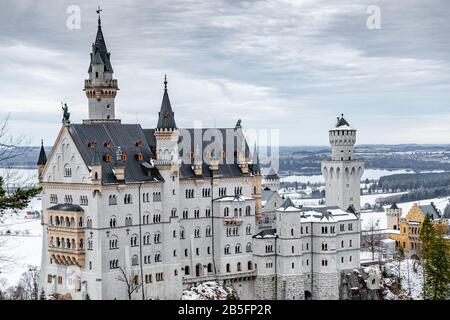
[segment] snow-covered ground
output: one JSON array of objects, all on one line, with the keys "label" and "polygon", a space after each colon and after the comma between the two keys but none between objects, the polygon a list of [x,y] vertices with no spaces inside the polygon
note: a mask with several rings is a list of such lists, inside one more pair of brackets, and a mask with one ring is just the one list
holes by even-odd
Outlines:
[{"label": "snow-covered ground", "polygon": [[0,281],[5,278],[10,286],[17,284],[22,273],[26,271],[29,265],[40,266],[42,249],[42,227],[40,223],[40,218],[26,218],[26,211],[41,211],[41,201],[39,197],[32,199],[27,209],[16,213],[6,213],[0,222],[0,258],[6,258],[7,262],[0,262]]},{"label": "snow-covered ground", "polygon": [[[422,300],[423,280],[423,270],[417,260],[411,259],[405,259],[400,262],[396,261],[387,262],[383,267],[385,271],[385,276],[382,280],[382,284],[384,287],[384,299],[389,300]],[[375,272],[380,276],[382,273],[378,264],[363,268],[366,273]],[[394,285],[396,282],[398,277],[400,277],[400,290]]]},{"label": "snow-covered ground", "polygon": [[193,287],[191,289],[183,291],[182,300],[225,300],[234,292],[232,288],[220,286],[217,282],[211,281],[210,282],[206,282]]}]

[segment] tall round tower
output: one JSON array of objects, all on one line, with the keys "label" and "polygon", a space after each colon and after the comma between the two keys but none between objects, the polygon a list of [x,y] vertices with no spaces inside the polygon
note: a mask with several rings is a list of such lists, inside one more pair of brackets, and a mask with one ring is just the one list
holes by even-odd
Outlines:
[{"label": "tall round tower", "polygon": [[337,206],[346,211],[352,205],[356,210],[360,211],[360,181],[364,171],[364,165],[363,161],[354,159],[354,146],[356,142],[356,129],[352,128],[343,116],[337,118],[337,125],[329,131],[329,138],[332,149],[331,160],[321,162],[322,172],[325,179],[326,206]]}]

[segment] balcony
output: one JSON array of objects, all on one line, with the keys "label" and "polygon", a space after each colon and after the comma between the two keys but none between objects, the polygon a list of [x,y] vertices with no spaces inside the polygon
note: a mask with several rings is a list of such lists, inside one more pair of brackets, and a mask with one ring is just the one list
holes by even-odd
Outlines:
[{"label": "balcony", "polygon": [[191,284],[204,282],[208,281],[212,281],[229,280],[234,279],[238,280],[244,278],[255,277],[256,275],[256,270],[251,270],[253,271],[242,272],[232,273],[212,275],[207,275],[199,277],[183,277],[182,280],[183,284]]},{"label": "balcony", "polygon": [[240,217],[226,217],[228,218],[224,218],[223,221],[224,225],[241,225],[243,221],[244,220]]}]

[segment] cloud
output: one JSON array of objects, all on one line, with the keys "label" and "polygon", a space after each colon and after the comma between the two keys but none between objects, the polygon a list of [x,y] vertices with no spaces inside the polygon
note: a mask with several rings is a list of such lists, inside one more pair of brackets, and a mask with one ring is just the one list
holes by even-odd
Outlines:
[{"label": "cloud", "polygon": [[[450,4],[444,0],[396,2],[385,0],[370,1],[381,8],[382,29],[370,31],[366,26],[368,4],[354,0],[270,0],[264,1],[136,0],[126,2],[114,0],[101,3],[103,29],[120,90],[117,97],[116,114],[126,122],[140,121],[145,127],[154,127],[162,96],[162,78],[166,72],[169,77],[169,93],[179,125],[191,126],[198,119],[208,126],[233,126],[237,119],[242,119],[244,127],[280,129],[281,144],[290,145],[327,144],[327,130],[333,125],[336,115],[344,112],[351,123],[359,129],[359,143],[389,143],[415,140],[432,143],[450,133],[442,121],[449,113],[445,102],[450,100],[450,45],[447,40],[450,29],[446,17]],[[90,46],[95,36],[97,21],[95,11],[97,5],[88,1],[65,1],[51,2],[45,1],[5,1],[0,14],[0,82],[0,109],[2,114],[10,113],[16,132],[28,131],[37,144],[44,131],[47,139],[52,140],[60,125],[60,100],[68,101],[74,122],[87,118],[87,100],[82,89],[87,74]],[[81,7],[81,30],[66,29],[67,7],[74,4]],[[429,122],[412,130],[407,129],[424,116]],[[404,129],[392,135],[393,127]]]}]

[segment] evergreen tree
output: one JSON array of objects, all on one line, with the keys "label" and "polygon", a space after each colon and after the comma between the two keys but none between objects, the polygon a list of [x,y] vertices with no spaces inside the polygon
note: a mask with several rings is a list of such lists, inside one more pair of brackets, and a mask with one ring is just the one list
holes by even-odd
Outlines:
[{"label": "evergreen tree", "polygon": [[40,188],[22,189],[17,189],[13,194],[7,194],[3,187],[3,179],[0,175],[0,216],[3,214],[5,210],[12,209],[25,209],[30,201],[32,197],[36,196],[40,192]]},{"label": "evergreen tree", "polygon": [[435,236],[435,232],[431,218],[431,216],[427,214],[422,224],[420,229],[419,238],[421,242],[421,247],[422,259],[426,259],[428,251]]},{"label": "evergreen tree", "polygon": [[445,300],[450,298],[450,257],[449,248],[446,240],[441,232],[435,232],[427,252],[425,263],[425,281],[423,289],[423,295],[425,299],[440,300]]}]

